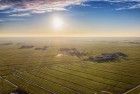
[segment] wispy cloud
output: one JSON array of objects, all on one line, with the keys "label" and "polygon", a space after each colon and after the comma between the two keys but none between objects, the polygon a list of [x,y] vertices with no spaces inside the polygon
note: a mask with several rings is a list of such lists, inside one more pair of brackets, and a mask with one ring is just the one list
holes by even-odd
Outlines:
[{"label": "wispy cloud", "polygon": [[[140,8],[140,0],[86,0],[89,1],[93,1],[94,3],[94,1],[98,2],[96,1],[101,2],[108,2],[109,3],[118,5],[117,7],[116,5],[115,10],[125,10],[138,9]],[[123,6],[118,6],[120,5],[121,5]]]},{"label": "wispy cloud", "polygon": [[41,13],[50,12],[54,10],[61,11],[63,11],[67,9],[64,7],[71,5],[78,5],[82,4],[82,2],[86,1],[84,0],[1,0],[0,3],[0,10],[10,9],[12,13],[13,12],[18,12],[18,13],[24,10],[25,11],[27,11],[33,13]]},{"label": "wispy cloud", "polygon": [[[134,9],[140,8],[140,0],[0,0],[0,13],[7,14],[6,17],[8,16],[11,17],[23,17],[27,16],[26,17],[30,16],[34,14],[39,14],[55,11],[66,11],[68,10],[67,7],[73,5],[79,5],[83,7],[92,7],[92,5],[89,5],[88,2],[106,2],[114,4],[118,4],[118,5],[122,3],[123,3],[123,6],[119,6],[115,7],[115,10],[119,10]],[[99,7],[93,6],[94,8],[98,8]],[[101,7],[100,5],[99,9]],[[3,21],[2,19],[1,23]],[[131,4],[126,4],[129,3]]]},{"label": "wispy cloud", "polygon": [[11,9],[3,12],[7,13],[5,12],[10,13],[15,13],[13,14],[21,12],[25,11],[23,12],[38,13],[43,13],[55,11],[63,11],[67,10],[66,7],[72,5],[78,5],[85,6],[89,6],[88,4],[84,4],[84,2],[97,1],[101,2],[100,1],[115,3],[133,2],[137,2],[138,3],[128,6],[126,6],[117,8],[117,10],[126,9],[131,9],[140,8],[140,0],[0,0],[0,10],[2,10]]},{"label": "wispy cloud", "polygon": [[0,19],[0,23],[4,21],[5,20]]},{"label": "wispy cloud", "polygon": [[23,17],[27,16],[25,17],[32,15],[29,13],[16,13],[14,14],[8,15],[11,16],[15,17],[14,16],[18,17],[22,17],[25,16]]},{"label": "wispy cloud", "polygon": [[20,18],[2,18],[4,19],[0,19],[0,23],[7,22],[15,22],[20,21],[24,21],[26,19]]},{"label": "wispy cloud", "polygon": [[115,10],[128,10],[135,9],[139,9],[140,8],[140,4],[133,4],[135,5],[131,5],[118,8]]},{"label": "wispy cloud", "polygon": [[12,6],[10,5],[0,5],[0,10],[4,10],[10,8]]}]

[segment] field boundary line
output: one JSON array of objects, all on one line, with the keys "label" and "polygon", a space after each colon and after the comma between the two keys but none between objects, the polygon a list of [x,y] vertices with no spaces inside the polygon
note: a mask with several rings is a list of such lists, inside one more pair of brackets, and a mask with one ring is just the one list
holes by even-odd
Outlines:
[{"label": "field boundary line", "polygon": [[17,88],[18,86],[13,83],[10,81],[6,79],[4,79],[1,75],[0,78],[6,82],[7,82]]},{"label": "field boundary line", "polygon": [[[29,74],[33,75],[35,77],[39,77],[37,78],[44,79],[46,81],[50,81],[51,82],[59,85],[64,87],[65,88],[66,88],[73,91],[74,92],[76,93],[74,94],[79,94],[78,91],[77,91],[74,89],[68,87],[62,84],[56,82],[49,79],[43,78],[38,76],[33,73],[26,72]],[[18,75],[24,75],[19,71],[16,72],[20,74]],[[54,94],[56,94],[55,92]],[[59,94],[59,93],[58,92],[58,94]]]},{"label": "field boundary line", "polygon": [[[114,72],[107,70],[109,69],[103,70],[102,69],[102,67],[94,68],[90,67],[86,67],[86,68],[95,69],[99,71],[107,72],[117,75],[122,75],[131,77],[138,78],[140,77],[136,76],[132,76],[134,75],[132,74],[127,75],[129,74],[125,74],[126,72],[122,70],[118,70],[122,73],[121,74]],[[77,63],[74,63],[74,66],[80,67],[79,66]],[[100,68],[101,68],[101,69],[97,69]],[[70,63],[69,65],[71,65]],[[60,67],[59,65],[58,67]],[[63,63],[63,65],[64,65],[64,64]],[[61,67],[62,67],[62,66],[61,65]]]},{"label": "field boundary line", "polygon": [[[118,86],[105,83],[91,79],[91,78],[84,77],[74,74],[70,73],[66,73],[66,72],[55,69],[49,68],[48,69],[60,72],[71,75],[79,77],[85,79],[98,83],[110,86],[122,89],[124,88],[118,87]],[[40,73],[47,74],[43,72],[42,72]],[[71,81],[69,82],[74,82],[72,81]],[[60,79],[62,79],[61,77]],[[85,87],[84,85],[83,87]],[[48,73],[48,75],[49,75],[49,74]],[[54,74],[53,75],[54,77]],[[63,78],[63,80],[64,80],[64,79]],[[68,81],[68,80],[67,79],[67,81]],[[79,85],[80,85],[80,84],[79,83]],[[86,86],[86,88],[87,88],[87,87]]]},{"label": "field boundary line", "polygon": [[134,90],[138,88],[140,88],[140,84],[135,87],[123,93],[123,94],[127,94]]},{"label": "field boundary line", "polygon": [[12,85],[17,88],[19,86],[16,85],[10,81],[6,79],[4,79],[4,80]]},{"label": "field boundary line", "polygon": [[[56,66],[64,69],[65,69],[74,71],[86,74],[93,76],[97,76],[97,77],[105,79],[114,81],[123,83],[131,85],[134,85],[131,83],[127,83],[123,81],[111,79],[106,77],[99,76],[99,75],[89,73],[78,70],[69,68],[65,68],[60,66]],[[108,71],[98,70],[97,68],[98,71],[106,72]],[[114,75],[116,73],[112,73]],[[108,72],[110,73],[112,72]],[[117,73],[117,75],[118,75],[118,74]],[[119,75],[120,75],[120,74],[119,73]]]},{"label": "field boundary line", "polygon": [[[62,78],[56,77],[54,75],[46,74],[48,75],[54,78],[55,78],[65,81],[69,83],[73,83],[74,84],[88,89],[92,90],[94,89],[89,88],[86,87],[80,84],[78,84],[74,82],[67,80],[66,80]],[[33,75],[34,75],[34,76],[40,78],[40,79],[44,79],[45,81],[45,79],[52,82],[60,85],[67,88],[72,90],[76,91],[78,91],[74,89],[70,87],[69,87],[57,82],[53,81],[52,81],[49,79],[43,78],[45,77],[36,76],[34,74],[35,73],[31,74],[33,73],[28,73]],[[41,72],[39,73],[45,74],[47,73]],[[79,90],[78,92],[80,92]],[[95,91],[96,90],[94,90],[94,91]]]},{"label": "field boundary line", "polygon": [[[49,68],[48,69],[57,71],[67,74],[79,77],[85,79],[98,83],[103,84],[110,86],[116,87],[122,89],[124,89],[122,87],[118,87],[118,86],[106,83],[99,81],[94,80],[91,78],[89,78],[81,76],[74,74],[65,72],[57,69]],[[99,78],[106,79],[106,80],[110,80],[110,79],[105,78],[101,77],[97,77]],[[112,80],[112,81],[116,81],[114,80]],[[83,73],[82,71],[81,73]],[[85,72],[84,74],[86,74]],[[88,75],[90,75],[89,73]],[[96,77],[95,75],[94,77]],[[119,81],[118,80],[118,82],[119,82]]]},{"label": "field boundary line", "polygon": [[36,86],[51,94],[57,94],[53,92],[49,90],[48,90],[45,88],[37,84],[30,80],[25,79],[18,75],[14,74],[14,76],[18,78],[23,80],[23,82],[24,80],[26,84],[27,83],[31,85],[32,86]]},{"label": "field boundary line", "polygon": [[[121,72],[121,74],[114,72],[107,70],[109,69],[103,70],[101,69],[105,66],[104,65],[101,67],[98,66],[98,68],[88,67],[85,68],[95,69],[101,71],[103,71],[115,74],[128,76],[130,77],[134,77],[137,78],[135,77],[140,78],[136,76],[133,76],[133,73],[132,75],[128,75],[127,73],[127,75],[125,74],[126,72],[122,70],[119,69],[119,72]],[[79,67],[79,64],[78,66],[76,62],[75,65],[75,66]],[[100,68],[100,69],[99,70],[99,68]]]}]

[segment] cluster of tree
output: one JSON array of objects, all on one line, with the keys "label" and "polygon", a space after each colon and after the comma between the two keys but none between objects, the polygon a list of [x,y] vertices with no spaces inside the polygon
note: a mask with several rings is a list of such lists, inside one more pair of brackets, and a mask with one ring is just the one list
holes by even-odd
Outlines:
[{"label": "cluster of tree", "polygon": [[10,45],[14,44],[10,42],[8,43],[1,43],[0,45]]},{"label": "cluster of tree", "polygon": [[34,49],[36,50],[47,50],[48,48],[48,46],[43,46],[45,47],[40,47]]},{"label": "cluster of tree", "polygon": [[88,60],[98,62],[104,62],[109,61],[113,61],[121,59],[126,59],[124,58],[129,57],[127,55],[121,52],[115,52],[113,53],[104,53],[100,55],[96,56],[90,56],[88,59]]},{"label": "cluster of tree", "polygon": [[83,52],[78,50],[75,48],[60,48],[60,50],[58,51],[60,51],[64,54],[74,56],[80,57],[79,58],[86,55],[87,54]]},{"label": "cluster of tree", "polygon": [[35,46],[29,45],[23,45],[18,49],[26,49],[33,48]]}]

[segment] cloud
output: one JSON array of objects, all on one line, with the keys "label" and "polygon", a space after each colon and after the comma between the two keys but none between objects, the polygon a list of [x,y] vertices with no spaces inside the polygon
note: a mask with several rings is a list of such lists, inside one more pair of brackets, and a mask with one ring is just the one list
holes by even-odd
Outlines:
[{"label": "cloud", "polygon": [[140,0],[85,0],[88,1],[99,1],[112,2],[140,2]]},{"label": "cloud", "polygon": [[14,16],[18,17],[22,17],[25,16],[23,17],[27,16],[25,17],[32,15],[29,13],[16,13],[14,14],[8,15],[11,16],[15,17]]},{"label": "cloud", "polygon": [[0,5],[0,10],[4,10],[10,8],[12,6],[8,5]]},{"label": "cloud", "polygon": [[11,13],[14,12],[16,13],[17,11],[17,13],[25,11],[25,12],[38,13],[42,13],[54,11],[63,11],[67,9],[65,7],[72,5],[78,5],[82,4],[82,2],[86,1],[84,0],[1,0],[0,3],[0,10],[3,10],[10,9],[9,13],[10,11]]},{"label": "cloud", "polygon": [[128,10],[135,9],[139,9],[140,8],[140,4],[134,4],[136,5],[132,5],[125,7],[118,8],[115,10]]},{"label": "cloud", "polygon": [[4,21],[5,20],[0,19],[0,23]]},{"label": "cloud", "polygon": [[113,2],[115,3],[128,2],[139,2],[140,4],[140,0],[0,0],[0,10],[11,9],[15,10],[16,9],[18,10],[14,12],[19,12],[24,10],[29,11],[35,13],[41,13],[50,12],[55,10],[58,11],[62,11],[67,10],[66,7],[72,5],[77,5],[86,6],[90,6],[86,4],[84,4],[84,2],[95,1]]},{"label": "cloud", "polygon": [[48,12],[57,11],[66,11],[68,10],[67,7],[73,5],[79,5],[84,7],[88,7],[92,5],[90,5],[85,2],[92,2],[90,1],[96,2],[94,1],[103,2],[101,1],[112,3],[125,3],[129,2],[131,3],[136,2],[133,4],[128,6],[127,4],[123,6],[117,7],[116,10],[133,9],[140,8],[140,0],[0,0],[0,13],[7,13],[10,17],[12,16],[16,17],[14,16],[30,16],[32,14],[40,14]]},{"label": "cloud", "polygon": [[116,5],[115,10],[127,10],[136,9],[140,9],[140,0],[89,0],[92,1],[105,2],[107,2],[111,4],[116,4],[117,6]]},{"label": "cloud", "polygon": [[9,22],[16,22],[19,21],[17,22],[21,21],[25,21],[25,19],[21,18],[2,18],[1,20],[0,18],[0,23]]}]

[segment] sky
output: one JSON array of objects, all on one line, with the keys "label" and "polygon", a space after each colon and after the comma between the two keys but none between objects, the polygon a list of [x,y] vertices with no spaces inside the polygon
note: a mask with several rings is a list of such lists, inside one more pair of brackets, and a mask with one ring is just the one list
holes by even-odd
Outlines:
[{"label": "sky", "polygon": [[0,0],[0,37],[15,36],[19,37],[26,36],[62,36],[66,37],[71,36],[75,36],[88,37],[86,36],[95,37],[103,37],[140,37],[140,0]]}]

